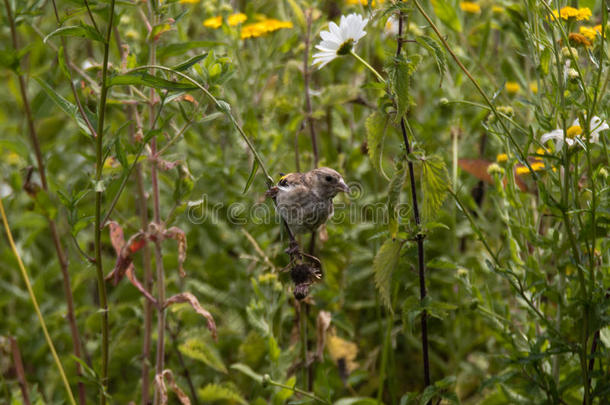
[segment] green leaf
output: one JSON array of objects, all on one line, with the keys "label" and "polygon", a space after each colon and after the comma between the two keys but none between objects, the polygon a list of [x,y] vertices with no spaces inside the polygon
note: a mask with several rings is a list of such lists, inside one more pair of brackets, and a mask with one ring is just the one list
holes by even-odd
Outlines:
[{"label": "green leaf", "polygon": [[398,206],[400,199],[400,193],[405,182],[407,170],[406,169],[406,165],[401,162],[397,163],[396,171],[389,185],[388,192],[388,200],[387,204],[388,210],[388,229],[392,239],[396,238],[396,233],[397,235],[399,225],[398,220]]},{"label": "green leaf", "polygon": [[[45,82],[38,78],[35,79],[45,92],[58,107],[65,113],[75,119],[80,129],[85,133],[93,136],[86,123],[82,117],[76,105],[73,104],[64,98],[59,94]],[[85,109],[90,123],[91,123],[94,128],[97,126],[97,117]]]},{"label": "green leaf", "polygon": [[462,27],[454,6],[451,1],[445,0],[431,0],[432,5],[435,13],[442,23],[458,33],[462,31]]},{"label": "green leaf", "polygon": [[376,405],[383,404],[375,399],[366,397],[351,397],[349,398],[342,398],[336,401],[335,401],[333,405]]},{"label": "green leaf", "polygon": [[85,24],[79,24],[81,25],[62,27],[57,29],[46,36],[43,40],[44,44],[51,38],[55,36],[63,36],[78,37],[87,38],[96,41],[104,43],[105,41],[103,37],[95,28]]},{"label": "green leaf", "polygon": [[390,239],[387,239],[378,252],[374,259],[373,264],[374,277],[376,286],[385,305],[391,310],[391,281],[393,271],[398,262],[400,255],[400,251],[402,246],[402,242]]},{"label": "green leaf", "polygon": [[199,338],[191,338],[179,346],[179,350],[186,356],[200,361],[212,368],[218,371],[226,374],[227,370],[217,350],[211,345]]},{"label": "green leaf", "polygon": [[392,64],[388,68],[392,91],[396,99],[397,111],[395,121],[398,122],[404,115],[407,111],[411,103],[410,91],[410,79],[412,74],[415,70],[421,58],[419,55],[413,55],[409,61],[402,55],[394,58]]},{"label": "green leaf", "polygon": [[248,403],[239,392],[235,391],[232,387],[228,386],[223,386],[216,384],[208,384],[203,388],[198,390],[198,394],[200,399],[205,403],[213,402],[218,401],[227,401],[241,404],[245,405]]},{"label": "green leaf", "polygon": [[432,219],[438,211],[446,197],[449,183],[449,177],[444,160],[439,155],[431,155],[422,159],[423,166],[422,175],[423,201],[423,215],[425,220]]},{"label": "green leaf", "polygon": [[60,46],[57,53],[58,59],[58,63],[62,72],[68,80],[71,80],[71,75],[66,63],[65,58],[64,47],[62,46],[64,45]]},{"label": "green leaf", "polygon": [[[281,387],[283,388],[278,390],[276,394],[274,395],[272,400],[274,405],[281,405],[286,403],[286,401],[294,395],[294,389],[290,389]],[[296,384],[296,377],[292,375],[288,380],[284,382],[284,385],[295,388]]]},{"label": "green leaf", "polygon": [[373,166],[378,172],[382,173],[382,164],[381,164],[383,144],[388,122],[387,116],[377,111],[371,114],[366,120],[365,125],[367,135],[368,153],[370,159]]},{"label": "green leaf", "polygon": [[248,179],[244,189],[243,194],[245,194],[248,190],[252,183],[258,170],[259,166],[258,161],[254,159],[252,168]]},{"label": "green leaf", "polygon": [[235,363],[230,366],[231,369],[236,370],[246,375],[256,381],[260,383],[262,383],[263,379],[262,375],[257,373],[254,371],[248,366],[244,364],[239,363]]},{"label": "green leaf", "polygon": [[0,50],[0,66],[13,71],[17,72],[19,68],[19,60],[18,53],[13,50]]},{"label": "green leaf", "polygon": [[207,55],[207,53],[203,53],[203,54],[198,55],[191,58],[186,61],[172,67],[173,70],[178,71],[183,71],[188,69],[195,64],[204,59]]},{"label": "green leaf", "polygon": [[440,82],[439,86],[441,84],[446,71],[447,63],[447,57],[445,52],[443,48],[439,45],[437,41],[430,37],[426,36],[420,36],[416,38],[416,41],[430,52],[434,56],[437,67],[439,72]]},{"label": "green leaf", "polygon": [[198,88],[191,84],[175,82],[149,74],[149,73],[141,71],[137,71],[110,77],[108,81],[108,87],[116,85],[141,85],[158,89],[178,91],[192,90]]},{"label": "green leaf", "polygon": [[163,58],[173,56],[185,55],[188,51],[193,49],[200,48],[209,48],[220,45],[223,45],[223,42],[213,41],[191,41],[187,42],[174,43],[164,46],[158,48],[157,52],[158,58]]}]

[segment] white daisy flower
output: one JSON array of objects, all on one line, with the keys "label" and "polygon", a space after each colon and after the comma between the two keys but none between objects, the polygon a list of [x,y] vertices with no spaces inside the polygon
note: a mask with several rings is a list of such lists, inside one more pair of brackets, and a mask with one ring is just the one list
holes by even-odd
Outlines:
[{"label": "white daisy flower", "polygon": [[313,54],[313,65],[317,64],[320,69],[338,56],[349,54],[360,39],[367,34],[364,28],[369,20],[358,14],[353,13],[346,16],[341,16],[339,27],[335,22],[329,22],[329,31],[321,31],[320,35],[322,40],[315,48],[321,51]]},{"label": "white daisy flower", "polygon": [[[563,129],[556,129],[548,133],[542,135],[541,139],[541,143],[545,143],[549,140],[555,140],[555,148],[557,151],[562,149],[564,140],[570,147],[576,143],[576,138],[585,141],[581,136],[583,132],[583,128],[580,126],[579,119],[576,119],[567,130],[565,135]],[[590,143],[599,143],[599,133],[610,128],[610,127],[606,122],[601,120],[601,118],[595,116],[591,119],[589,132],[590,134]]]}]

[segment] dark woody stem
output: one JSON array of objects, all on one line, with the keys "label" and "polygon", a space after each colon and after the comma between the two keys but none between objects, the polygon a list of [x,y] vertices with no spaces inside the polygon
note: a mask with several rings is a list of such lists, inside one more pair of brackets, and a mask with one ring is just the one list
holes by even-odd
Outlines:
[{"label": "dark woody stem", "polygon": [[[413,204],[413,214],[415,223],[418,230],[416,238],[418,257],[418,269],[420,285],[420,299],[423,301],[427,295],[425,279],[424,245],[424,234],[420,231],[421,221],[417,198],[413,164],[411,160],[407,160],[408,167],[412,200]],[[431,384],[428,349],[427,318],[427,311],[423,310],[421,317],[421,333],[424,375],[424,383],[427,388]],[[407,134],[407,128],[408,124],[403,116],[401,117],[400,124],[402,136],[405,146],[407,155],[411,154],[411,149]],[[402,12],[398,15],[399,21],[399,26],[396,56],[399,56],[402,50],[402,41],[400,40],[403,30],[403,17]]]}]

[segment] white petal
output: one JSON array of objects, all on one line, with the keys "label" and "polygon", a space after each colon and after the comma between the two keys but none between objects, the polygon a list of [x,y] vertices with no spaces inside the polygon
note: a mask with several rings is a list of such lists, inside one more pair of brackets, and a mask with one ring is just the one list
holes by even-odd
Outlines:
[{"label": "white petal", "polygon": [[340,39],[328,31],[322,31],[321,30],[320,35],[323,40],[336,42],[339,43],[340,41]]}]

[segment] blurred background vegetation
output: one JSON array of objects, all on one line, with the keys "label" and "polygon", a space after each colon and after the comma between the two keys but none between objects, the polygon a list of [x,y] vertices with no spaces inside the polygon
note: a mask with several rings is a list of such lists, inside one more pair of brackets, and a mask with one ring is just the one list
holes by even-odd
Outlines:
[{"label": "blurred background vegetation", "polygon": [[[123,231],[125,241],[143,229],[158,238],[132,255],[135,275],[157,300],[161,283],[166,298],[189,291],[215,319],[218,339],[187,302],[156,311],[128,279],[107,283],[109,350],[106,396],[109,403],[161,401],[154,392],[159,313],[164,313],[164,364],[191,403],[279,404],[324,401],[347,404],[480,403],[608,403],[610,388],[609,270],[608,227],[610,223],[607,137],[563,152],[540,142],[540,135],[590,116],[609,117],[606,1],[555,2],[483,0],[474,3],[442,0],[421,3],[455,55],[471,73],[500,114],[496,116],[416,7],[387,1],[158,1],[95,1],[5,0],[3,10],[0,111],[0,193],[18,249],[75,396],[80,403],[97,403],[104,382],[99,285],[96,273],[95,196],[101,195],[101,213]],[[281,174],[328,165],[341,173],[353,190],[336,198],[336,216],[319,235],[316,249],[325,277],[311,287],[306,306],[295,301],[285,250],[288,241],[265,194],[265,177],[227,114],[229,108],[277,182]],[[32,403],[67,403],[66,394],[6,237],[0,251],[0,403],[23,403],[22,376]],[[404,19],[404,57],[412,71],[391,81],[406,83],[412,153],[406,156],[399,125],[393,117],[394,99],[364,66],[346,55],[319,70],[311,66],[311,55],[327,23],[354,11],[371,19],[355,51],[386,78],[395,60],[399,11]],[[429,181],[422,162],[438,162],[439,180],[452,191],[438,195],[440,206],[425,214],[422,228],[414,224],[409,179],[399,182],[398,234],[388,227],[388,199],[398,202],[389,184],[407,160],[414,162],[420,205]],[[104,42],[111,14],[106,113],[100,154],[92,133],[100,119]],[[104,276],[120,265],[109,226],[104,226],[98,247]],[[218,103],[178,75],[155,69],[154,78],[121,74],[151,64],[171,67],[191,77],[217,99]],[[423,378],[420,315],[427,311],[432,386],[426,389]],[[428,298],[420,303],[415,236],[424,233]],[[385,266],[374,258],[389,235],[405,242],[396,261]],[[301,317],[306,317],[310,384],[303,382]],[[370,116],[375,111],[392,116],[380,137]],[[79,361],[75,355],[75,331],[68,320],[68,290],[72,294]],[[152,221],[176,232],[162,238],[147,226]],[[573,5],[581,14],[553,16],[550,11]],[[26,106],[41,149],[39,162],[32,141]],[[310,125],[315,129],[318,153],[313,152]],[[181,401],[167,383],[170,404]],[[524,162],[543,161],[533,174]],[[319,399],[293,392],[294,384]],[[40,160],[46,170],[46,187],[41,180]],[[310,108],[306,103],[305,79],[309,85]],[[30,102],[24,104],[20,76]],[[24,370],[14,359],[18,346]],[[183,258],[186,278],[178,271]]]}]

